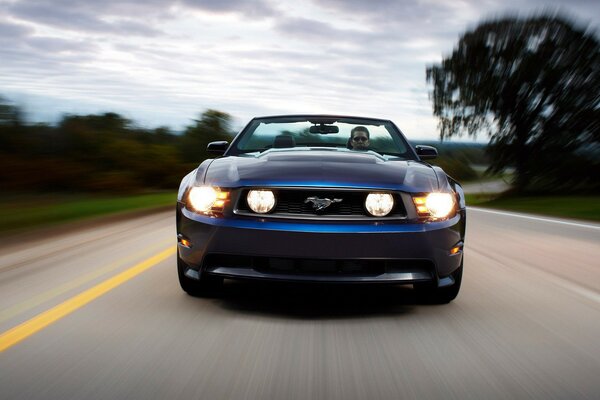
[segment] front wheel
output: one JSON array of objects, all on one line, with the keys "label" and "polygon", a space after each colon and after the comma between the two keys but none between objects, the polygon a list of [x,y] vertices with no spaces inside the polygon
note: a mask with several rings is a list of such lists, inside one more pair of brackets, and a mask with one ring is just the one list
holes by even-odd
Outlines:
[{"label": "front wheel", "polygon": [[437,287],[436,283],[431,283],[415,284],[414,287],[418,298],[429,304],[447,304],[456,298],[459,292],[461,285],[463,269],[462,264],[454,273],[453,275],[455,282],[452,286],[446,287]]},{"label": "front wheel", "polygon": [[200,280],[191,279],[184,275],[187,267],[187,266],[177,254],[177,263],[179,280],[181,288],[188,294],[195,297],[214,297],[218,294],[223,285],[223,278],[200,273]]}]

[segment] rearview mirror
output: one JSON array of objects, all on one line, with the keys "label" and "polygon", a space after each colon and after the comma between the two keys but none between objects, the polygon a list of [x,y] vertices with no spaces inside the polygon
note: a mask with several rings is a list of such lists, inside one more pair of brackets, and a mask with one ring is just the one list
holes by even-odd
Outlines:
[{"label": "rearview mirror", "polygon": [[318,125],[314,125],[310,127],[309,131],[310,133],[321,134],[331,134],[338,133],[339,131],[339,127],[334,125],[329,125],[322,124]]},{"label": "rearview mirror", "polygon": [[435,159],[438,155],[437,149],[435,147],[424,145],[417,145],[416,147],[415,145],[416,152],[420,159],[423,160]]},{"label": "rearview mirror", "polygon": [[210,153],[218,154],[220,155],[224,154],[228,147],[229,147],[229,143],[226,141],[213,141],[215,142],[210,142],[207,146],[207,151]]}]

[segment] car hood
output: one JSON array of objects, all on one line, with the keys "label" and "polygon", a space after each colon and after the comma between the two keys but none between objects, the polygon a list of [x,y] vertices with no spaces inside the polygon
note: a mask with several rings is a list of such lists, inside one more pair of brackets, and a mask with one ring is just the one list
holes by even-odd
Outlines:
[{"label": "car hood", "polygon": [[257,155],[231,156],[215,159],[208,168],[204,180],[204,184],[223,187],[340,187],[383,189],[417,192],[429,192],[438,189],[438,182],[434,170],[425,163],[395,159],[387,159],[373,152],[362,152],[331,150],[275,150],[267,151]]}]

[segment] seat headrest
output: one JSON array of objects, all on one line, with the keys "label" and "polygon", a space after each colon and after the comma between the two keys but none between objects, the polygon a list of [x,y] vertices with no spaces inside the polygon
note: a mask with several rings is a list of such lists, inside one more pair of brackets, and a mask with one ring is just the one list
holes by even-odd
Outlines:
[{"label": "seat headrest", "polygon": [[273,148],[288,148],[295,147],[295,141],[293,137],[289,135],[279,135],[275,137],[273,144]]}]

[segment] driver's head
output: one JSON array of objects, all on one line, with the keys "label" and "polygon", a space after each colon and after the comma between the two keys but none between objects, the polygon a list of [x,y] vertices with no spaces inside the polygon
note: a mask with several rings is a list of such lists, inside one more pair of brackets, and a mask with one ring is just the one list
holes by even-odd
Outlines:
[{"label": "driver's head", "polygon": [[370,140],[369,132],[367,128],[363,126],[357,126],[351,130],[351,143],[352,149],[361,150],[367,150],[369,146],[369,138]]}]

